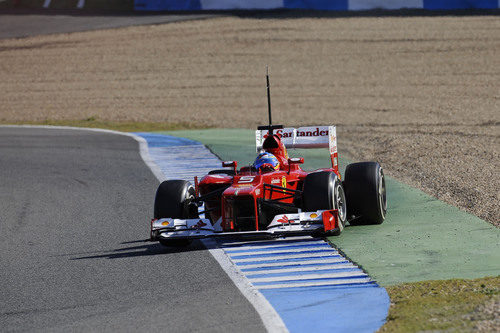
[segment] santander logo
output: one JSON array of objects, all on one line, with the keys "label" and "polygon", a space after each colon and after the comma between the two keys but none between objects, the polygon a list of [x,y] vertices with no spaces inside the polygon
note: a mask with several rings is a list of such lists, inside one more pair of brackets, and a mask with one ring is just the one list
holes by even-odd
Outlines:
[{"label": "santander logo", "polygon": [[307,136],[317,137],[324,136],[328,136],[328,129],[321,129],[318,127],[317,126],[315,130],[308,131],[304,131],[298,130],[297,132],[297,136],[301,137],[302,136],[309,137]]},{"label": "santander logo", "polygon": [[[328,136],[329,132],[328,131],[328,127],[309,127],[307,128],[299,128],[297,131],[297,137],[323,137]],[[274,132],[279,135],[283,138],[289,138],[293,137],[293,129],[294,128],[290,129],[286,128],[288,129],[279,129]],[[267,138],[268,137],[268,133],[266,133],[263,137],[263,138]]]},{"label": "santander logo", "polygon": [[283,223],[290,223],[290,221],[286,215],[281,218],[277,220],[277,222],[285,224]]}]

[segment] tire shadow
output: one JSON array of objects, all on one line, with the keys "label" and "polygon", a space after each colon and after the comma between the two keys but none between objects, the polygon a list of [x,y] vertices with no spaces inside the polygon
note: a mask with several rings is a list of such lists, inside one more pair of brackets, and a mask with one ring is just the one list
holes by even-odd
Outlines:
[{"label": "tire shadow", "polygon": [[203,251],[208,250],[201,241],[193,241],[190,245],[183,247],[167,247],[162,245],[157,242],[152,242],[140,240],[136,241],[126,242],[120,243],[124,245],[142,243],[141,245],[132,246],[120,248],[108,251],[100,251],[99,254],[81,256],[77,257],[73,257],[68,260],[72,260],[99,259],[101,258],[110,259],[116,259],[140,257],[144,257],[153,256],[196,251]]}]

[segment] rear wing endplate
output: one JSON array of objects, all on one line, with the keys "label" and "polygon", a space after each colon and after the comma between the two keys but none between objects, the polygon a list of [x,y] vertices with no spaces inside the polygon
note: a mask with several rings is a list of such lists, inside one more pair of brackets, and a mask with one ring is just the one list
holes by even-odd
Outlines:
[{"label": "rear wing endplate", "polygon": [[[338,156],[337,147],[336,126],[310,126],[312,127],[288,128],[274,130],[274,133],[280,135],[282,143],[284,144],[286,148],[328,148],[331,156],[332,167],[336,170],[338,170]],[[268,130],[256,130],[256,148],[257,152],[261,150],[264,141],[268,134]]]}]

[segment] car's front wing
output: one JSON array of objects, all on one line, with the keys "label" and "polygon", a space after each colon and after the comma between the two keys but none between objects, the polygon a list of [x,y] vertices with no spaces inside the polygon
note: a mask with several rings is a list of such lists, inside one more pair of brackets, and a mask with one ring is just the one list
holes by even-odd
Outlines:
[{"label": "car's front wing", "polygon": [[151,240],[186,239],[218,238],[222,237],[233,238],[260,237],[280,237],[306,235],[319,235],[324,233],[343,229],[343,225],[338,223],[338,217],[337,210],[321,210],[314,212],[302,212],[290,214],[284,214],[276,215],[266,230],[252,231],[228,232],[224,232],[220,226],[220,220],[213,225],[209,220],[204,218],[190,219],[179,219],[165,218],[152,220],[151,225]]}]

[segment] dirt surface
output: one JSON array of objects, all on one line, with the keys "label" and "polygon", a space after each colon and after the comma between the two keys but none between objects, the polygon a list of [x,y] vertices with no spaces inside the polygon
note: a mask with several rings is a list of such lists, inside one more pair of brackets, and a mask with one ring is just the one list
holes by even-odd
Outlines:
[{"label": "dirt surface", "polygon": [[497,16],[438,17],[354,17],[259,19],[237,17],[100,31],[0,40],[0,122],[98,118],[105,121],[193,122],[199,125],[252,128],[267,121],[265,83],[265,66],[270,65],[272,91],[273,121],[287,125],[338,124],[339,150],[352,160],[379,160],[388,174],[438,198],[498,225],[500,220],[500,88],[500,21]]}]

